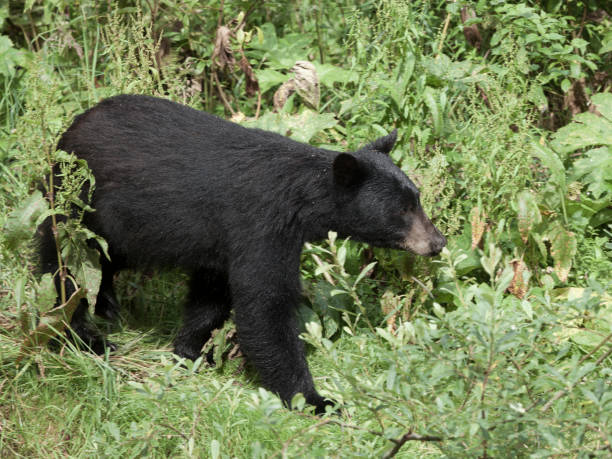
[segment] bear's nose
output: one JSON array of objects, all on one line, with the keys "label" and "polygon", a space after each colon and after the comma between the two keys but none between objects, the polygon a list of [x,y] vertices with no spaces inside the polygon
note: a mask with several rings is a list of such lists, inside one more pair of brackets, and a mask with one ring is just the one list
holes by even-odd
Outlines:
[{"label": "bear's nose", "polygon": [[441,251],[446,245],[447,244],[447,240],[442,234],[438,232],[438,234],[434,238],[430,244],[431,256],[433,256],[438,255]]}]

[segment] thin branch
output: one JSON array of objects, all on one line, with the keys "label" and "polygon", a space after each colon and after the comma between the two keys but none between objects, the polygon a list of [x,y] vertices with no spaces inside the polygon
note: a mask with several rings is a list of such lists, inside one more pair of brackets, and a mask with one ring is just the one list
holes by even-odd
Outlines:
[{"label": "thin branch", "polygon": [[223,23],[224,4],[224,0],[221,0],[220,3],[219,8],[219,12],[217,28],[221,27]]},{"label": "thin branch", "polygon": [[176,433],[186,441],[189,441],[189,438],[184,434],[174,427],[168,424],[163,423],[159,423],[160,426],[164,427],[173,431]]},{"label": "thin branch", "polygon": [[257,105],[256,110],[255,117],[256,121],[258,119],[260,115],[261,103],[262,95],[261,90],[258,86],[258,94]]},{"label": "thin branch", "polygon": [[426,287],[420,280],[413,276],[411,276],[411,279],[415,282],[420,286],[421,286],[431,299],[435,301],[435,298],[432,293],[431,290]]},{"label": "thin branch", "polygon": [[382,458],[387,459],[394,457],[405,443],[409,441],[436,442],[444,441],[442,437],[426,435],[425,436],[413,433],[414,432],[408,432],[398,439],[393,439],[389,440],[395,444],[393,448],[386,453]]},{"label": "thin branch", "polygon": [[225,107],[229,110],[233,117],[236,113],[231,106],[226,98],[221,86],[216,70],[213,70],[212,74],[215,81],[218,92],[223,103]]}]

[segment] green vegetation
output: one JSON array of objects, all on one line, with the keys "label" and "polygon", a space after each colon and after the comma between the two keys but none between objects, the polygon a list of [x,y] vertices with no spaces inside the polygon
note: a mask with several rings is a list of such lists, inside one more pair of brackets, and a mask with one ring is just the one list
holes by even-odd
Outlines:
[{"label": "green vegetation", "polygon": [[[54,0],[12,0],[0,7],[0,422],[0,456],[307,457],[608,457],[612,449],[612,175],[611,12],[605,1],[377,1],[233,2],[156,0],[107,2]],[[237,356],[230,324],[212,339],[218,368],[176,360],[170,349],[186,287],[183,273],[121,273],[117,290],[124,308],[121,324],[109,331],[119,350],[102,358],[78,351],[62,338],[52,347],[40,346],[61,331],[73,303],[52,310],[56,295],[51,276],[36,275],[35,229],[45,216],[63,214],[76,205],[80,213],[93,211],[76,197],[82,184],[92,181],[85,165],[53,147],[74,116],[103,98],[120,93],[143,93],[165,97],[249,125],[280,132],[302,141],[339,150],[355,148],[397,126],[400,136],[392,157],[420,187],[425,208],[449,239],[448,248],[434,261],[336,239],[333,233],[318,245],[306,246],[303,257],[304,300],[300,310],[312,371],[321,393],[341,402],[341,414],[315,417],[308,410],[286,411],[274,395],[258,388],[256,374]],[[93,298],[100,280],[97,255],[87,249],[86,240],[96,237],[75,220],[58,224],[60,254],[84,293]],[[56,163],[67,177],[50,203],[43,178]]]}]

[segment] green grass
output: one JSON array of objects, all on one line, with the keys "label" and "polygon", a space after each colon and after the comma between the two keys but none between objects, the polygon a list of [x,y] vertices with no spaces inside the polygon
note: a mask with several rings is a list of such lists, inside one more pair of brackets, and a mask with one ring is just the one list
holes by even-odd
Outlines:
[{"label": "green grass", "polygon": [[[167,335],[167,322],[178,325],[177,321],[149,310],[139,310],[127,322],[124,329],[110,334],[110,338],[120,346],[115,354],[99,357],[64,346],[58,353],[43,349],[34,359],[16,365],[11,349],[19,344],[5,335],[0,335],[1,378],[0,405],[0,450],[2,457],[110,457],[210,457],[217,441],[221,457],[272,457],[286,454],[290,457],[340,457],[368,455],[370,451],[391,448],[392,444],[375,435],[366,435],[337,423],[360,426],[360,419],[369,416],[368,410],[359,410],[349,417],[336,415],[323,420],[305,412],[292,412],[280,407],[280,402],[274,395],[259,391],[256,375],[240,357],[225,362],[221,371],[203,365],[194,372],[191,364],[184,365],[171,353],[171,336]],[[341,377],[320,352],[309,352],[309,362],[317,386],[328,394],[333,379]],[[404,457],[436,455],[436,450],[426,445],[415,445],[403,451]],[[343,354],[359,356],[359,349],[348,336],[338,342]],[[368,362],[366,369],[371,372],[378,363]],[[139,326],[134,329],[129,326],[132,321]]]}]

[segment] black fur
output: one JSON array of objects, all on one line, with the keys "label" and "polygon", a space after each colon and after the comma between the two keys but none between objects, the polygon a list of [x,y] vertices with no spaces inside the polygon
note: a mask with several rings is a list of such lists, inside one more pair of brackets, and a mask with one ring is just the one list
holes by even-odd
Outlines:
[{"label": "black fur", "polygon": [[[333,229],[340,235],[380,246],[404,249],[417,243],[421,254],[431,255],[440,252],[446,241],[421,210],[416,187],[387,155],[396,139],[396,131],[353,154],[334,152],[299,143],[274,133],[249,129],[173,102],[152,97],[123,95],[107,99],[76,118],[57,146],[86,160],[97,181],[92,204],[96,211],[85,215],[84,224],[107,240],[112,262],[104,262],[102,282],[95,313],[108,317],[116,316],[118,305],[112,287],[112,275],[121,268],[181,267],[192,274],[184,324],[175,341],[175,353],[195,360],[213,330],[223,324],[233,307],[241,349],[258,371],[264,386],[278,394],[287,404],[298,391],[321,412],[328,403],[315,391],[296,324],[295,311],[300,292],[299,263],[303,242],[323,239]],[[88,325],[84,303],[72,321],[73,330],[98,353],[105,342]],[[41,227],[43,271],[57,271],[48,221]]]}]

